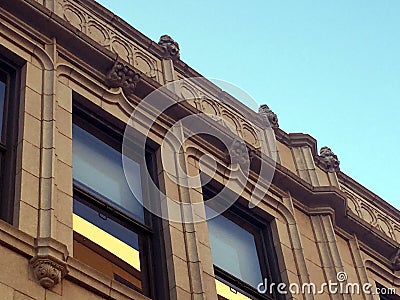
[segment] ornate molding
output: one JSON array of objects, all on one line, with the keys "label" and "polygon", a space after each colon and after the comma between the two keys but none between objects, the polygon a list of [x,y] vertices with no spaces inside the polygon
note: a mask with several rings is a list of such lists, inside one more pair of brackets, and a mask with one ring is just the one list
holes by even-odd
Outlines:
[{"label": "ornate molding", "polygon": [[324,146],[320,149],[320,153],[319,157],[325,171],[330,172],[336,172],[340,171],[339,164],[340,166],[340,162],[337,157],[332,151],[329,147]]},{"label": "ornate molding", "polygon": [[[231,132],[236,135],[237,135],[251,147],[249,148],[260,149],[261,146],[259,137],[262,131],[261,127],[254,125],[238,112],[222,102],[211,98],[203,94],[198,95],[194,93],[190,98],[193,98],[187,102],[200,111],[204,113]],[[181,95],[187,99],[190,97]]]},{"label": "ornate molding", "polygon": [[116,20],[112,22],[102,16],[106,10],[96,4],[89,4],[84,1],[68,0],[57,0],[57,14],[81,32],[86,35],[101,46],[111,51],[139,70],[145,75],[163,84],[162,68],[160,58],[162,51],[156,44],[149,39],[145,38],[131,27]]},{"label": "ornate molding", "polygon": [[129,66],[117,60],[113,66],[107,74],[105,82],[109,88],[114,88],[121,87],[126,95],[130,95],[134,93],[136,86],[140,79],[140,74],[135,71]]},{"label": "ornate molding", "polygon": [[66,263],[60,261],[52,257],[48,256],[35,256],[30,262],[35,277],[42,287],[47,288],[45,289],[50,289],[57,285],[68,272]]},{"label": "ornate molding", "polygon": [[166,59],[170,59],[174,60],[180,58],[180,51],[179,44],[175,41],[168,35],[162,35],[158,43],[161,47],[163,50],[163,57]]},{"label": "ornate molding", "polygon": [[340,188],[346,193],[347,205],[347,210],[351,212],[356,216],[365,222],[371,225],[372,227],[381,232],[396,242],[400,243],[400,224],[399,220],[390,215],[386,212],[378,207],[372,202],[353,191],[342,183]]},{"label": "ornate molding", "polygon": [[258,113],[263,117],[265,121],[265,125],[269,126],[267,127],[278,128],[279,126],[278,119],[277,115],[265,104],[262,104],[259,108]]}]

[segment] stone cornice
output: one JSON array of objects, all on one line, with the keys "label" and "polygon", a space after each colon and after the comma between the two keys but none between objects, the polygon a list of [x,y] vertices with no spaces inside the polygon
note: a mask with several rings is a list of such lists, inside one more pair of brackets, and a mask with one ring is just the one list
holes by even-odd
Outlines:
[{"label": "stone cornice", "polygon": [[136,29],[118,16],[113,13],[95,1],[91,0],[82,0],[78,3],[83,6],[84,6],[97,17],[100,18],[114,27],[119,32],[145,49],[154,55],[161,59],[163,54],[163,50],[162,47]]},{"label": "stone cornice", "polygon": [[363,186],[359,183],[349,176],[342,172],[338,173],[339,182],[352,190],[362,197],[368,200],[372,204],[376,206],[380,209],[384,211],[392,217],[395,218],[399,218],[400,211],[393,206],[371,191],[367,188]]},{"label": "stone cornice", "polygon": [[[58,49],[64,52],[66,56],[71,53],[77,61],[81,61],[87,66],[96,71],[96,75],[103,74],[103,82],[106,76],[116,61],[124,61],[117,54],[102,46],[85,34],[77,29],[65,20],[33,0],[5,0],[0,2],[0,6],[12,14],[7,16],[20,30],[29,35],[40,43],[49,43],[47,42],[56,37]],[[152,91],[160,87],[160,83],[142,73],[130,64],[130,68],[141,75],[136,91],[138,96],[142,98]],[[28,29],[24,26],[24,22],[33,27]],[[36,28],[36,32],[31,31]],[[130,63],[124,62],[128,65]]]},{"label": "stone cornice", "polygon": [[283,130],[280,128],[274,128],[275,135],[277,140],[282,143],[288,147],[299,147],[306,146],[310,148],[314,157],[318,155],[317,148],[317,140],[310,135],[309,134],[299,133],[287,133]]},{"label": "stone cornice", "polygon": [[[354,221],[360,223],[362,228],[366,227],[374,231],[379,236],[386,231],[385,235],[398,242],[400,241],[400,223],[399,221],[400,211],[369,190],[341,171],[337,171],[338,178],[344,192],[346,192],[346,187],[358,195],[360,201],[365,201],[371,209],[380,211],[379,217],[374,216],[375,214],[371,213],[374,220],[371,224],[365,223],[359,212],[350,216]],[[307,134],[297,133],[287,133],[279,128],[274,128],[275,133],[277,140],[290,148],[306,146],[310,148],[314,156],[314,163],[322,169],[325,169],[324,163],[317,152],[317,141],[311,136]],[[382,229],[378,223],[378,218],[387,219],[382,222],[388,223],[388,228]],[[349,209],[349,203],[347,203],[347,209]],[[397,229],[399,233],[396,232]]]},{"label": "stone cornice", "polygon": [[[58,44],[72,53],[79,53],[79,58],[99,71],[105,74],[109,68],[111,62],[117,60],[117,55],[105,49],[77,30],[66,21],[47,9],[42,5],[33,0],[5,0],[0,2],[0,7],[13,14],[13,21],[20,24],[19,29],[30,35],[37,35],[37,39],[45,37],[50,40],[55,37]],[[28,24],[32,27],[28,31],[26,27],[22,27],[24,23]],[[38,32],[32,33],[33,27]]]},{"label": "stone cornice", "polygon": [[400,245],[393,238],[389,237],[375,226],[370,224],[348,211],[347,205],[346,194],[336,187],[314,187],[299,178],[289,170],[278,164],[277,163],[273,184],[283,190],[289,190],[293,198],[300,203],[303,211],[305,207],[308,214],[312,214],[313,208],[325,208],[325,210],[319,211],[325,213],[334,212],[333,216],[332,214],[334,225],[351,234],[356,233],[360,241],[368,247],[372,249],[379,249],[379,253],[385,259],[384,263],[389,266]]}]

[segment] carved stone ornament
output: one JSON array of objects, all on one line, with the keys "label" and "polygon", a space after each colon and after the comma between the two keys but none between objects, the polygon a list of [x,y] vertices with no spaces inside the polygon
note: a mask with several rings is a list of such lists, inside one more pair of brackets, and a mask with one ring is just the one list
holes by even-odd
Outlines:
[{"label": "carved stone ornament", "polygon": [[140,79],[140,74],[136,72],[129,66],[120,61],[116,61],[111,69],[106,76],[106,85],[111,88],[121,87],[126,95],[130,95],[134,93],[136,86]]},{"label": "carved stone ornament", "polygon": [[41,286],[47,289],[51,289],[61,281],[61,280],[68,272],[66,264],[58,261],[49,257],[36,257],[31,260],[31,265],[34,274],[37,280]]},{"label": "carved stone ornament", "polygon": [[162,47],[163,51],[164,58],[169,59],[175,60],[180,58],[180,51],[179,44],[175,41],[168,35],[162,35],[159,40],[158,44]]},{"label": "carved stone ornament", "polygon": [[249,149],[248,149],[246,144],[242,141],[237,139],[234,139],[232,144],[229,150],[230,156],[230,157],[232,164],[239,164],[242,168],[246,168],[246,167],[250,162],[251,157],[250,156]]},{"label": "carved stone ornament", "polygon": [[265,120],[267,120],[269,121],[265,123],[273,128],[275,128],[279,127],[278,118],[276,114],[265,104],[262,104],[259,108],[259,114],[264,117]]},{"label": "carved stone ornament", "polygon": [[399,271],[400,269],[400,248],[399,248],[396,253],[392,260],[393,267],[394,271]]},{"label": "carved stone ornament", "polygon": [[320,160],[323,164],[325,171],[330,172],[336,172],[340,170],[339,166],[340,162],[337,157],[332,151],[329,147],[323,146],[320,150]]}]

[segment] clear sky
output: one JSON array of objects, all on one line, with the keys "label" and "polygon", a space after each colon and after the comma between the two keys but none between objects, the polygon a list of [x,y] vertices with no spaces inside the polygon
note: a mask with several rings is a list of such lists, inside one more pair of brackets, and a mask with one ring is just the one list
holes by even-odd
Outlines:
[{"label": "clear sky", "polygon": [[267,0],[249,1],[205,0],[199,1],[179,0],[163,1],[159,0],[147,1],[100,0],[99,2],[156,42],[162,34],[169,34],[180,44],[181,59],[206,77],[221,79],[236,85],[249,93],[259,104],[266,103],[278,115],[280,127],[287,132],[301,132],[310,134],[317,139],[319,148],[325,145],[331,147],[341,162],[341,170],[399,209],[400,205],[400,193],[396,190],[400,185],[400,154],[395,153],[400,147],[400,0],[375,1],[347,0]]}]

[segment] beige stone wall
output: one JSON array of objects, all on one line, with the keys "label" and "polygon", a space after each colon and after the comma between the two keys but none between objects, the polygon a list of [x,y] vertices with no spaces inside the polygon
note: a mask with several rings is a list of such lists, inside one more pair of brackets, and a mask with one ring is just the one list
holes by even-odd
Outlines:
[{"label": "beige stone wall", "polygon": [[[132,99],[127,99],[121,89],[108,89],[95,70],[84,67],[85,63],[70,56],[56,41],[22,29],[7,13],[0,8],[0,40],[3,46],[27,61],[22,71],[15,201],[15,224],[10,225],[0,221],[0,294],[1,299],[36,300],[77,299],[145,299],[145,297],[125,287],[73,258],[72,199],[73,194],[72,169],[72,96],[75,91],[95,106],[126,123],[134,107]],[[357,233],[347,232],[337,226],[334,213],[328,207],[308,206],[307,195],[302,198],[293,197],[290,188],[285,190],[273,185],[258,205],[258,214],[272,219],[273,241],[283,282],[300,284],[313,281],[316,285],[335,279],[338,272],[346,271],[352,283],[380,282],[387,287],[395,287],[400,295],[400,272],[390,269],[387,258],[379,256],[379,249],[372,249],[358,240]],[[184,224],[165,221],[161,233],[165,239],[170,295],[170,299],[217,299],[214,273],[206,223]],[[133,41],[131,37],[117,30],[112,34],[113,27],[86,7],[66,1],[39,1],[105,48],[118,54],[150,78],[162,84],[177,78],[172,61],[160,59]],[[279,165],[288,170],[287,175],[306,183],[312,188],[339,187],[340,183],[335,173],[325,172],[314,160],[313,150],[308,146],[289,146],[278,140],[277,149]],[[63,266],[67,266],[69,274],[51,290],[39,286],[29,261],[39,255],[52,257]],[[253,132],[246,133],[246,119],[232,109],[212,101],[212,95],[207,95],[207,100],[202,99],[193,104],[197,109],[223,116],[228,122],[232,122],[248,144],[255,148],[264,147]],[[192,203],[202,202],[203,197],[201,189],[185,190],[176,186],[160,167],[158,177],[162,188],[166,194],[183,202]],[[293,295],[293,299],[377,299],[377,296],[357,295],[337,295],[331,296]],[[170,157],[183,161],[190,174],[198,174],[197,153],[188,151],[180,157]],[[398,244],[399,222],[391,216],[390,221],[391,230],[383,230],[392,241]],[[225,170],[221,167],[214,178],[224,184]],[[156,143],[161,144],[163,138],[156,132],[151,132],[150,137]],[[241,193],[242,199],[250,199],[251,188]],[[353,198],[349,209],[354,212],[358,211]],[[361,218],[366,205],[360,205]],[[369,210],[374,210],[374,203],[368,203]],[[380,217],[376,224],[386,224]],[[193,144],[188,149],[200,146]],[[385,212],[379,209],[380,216]]]}]

